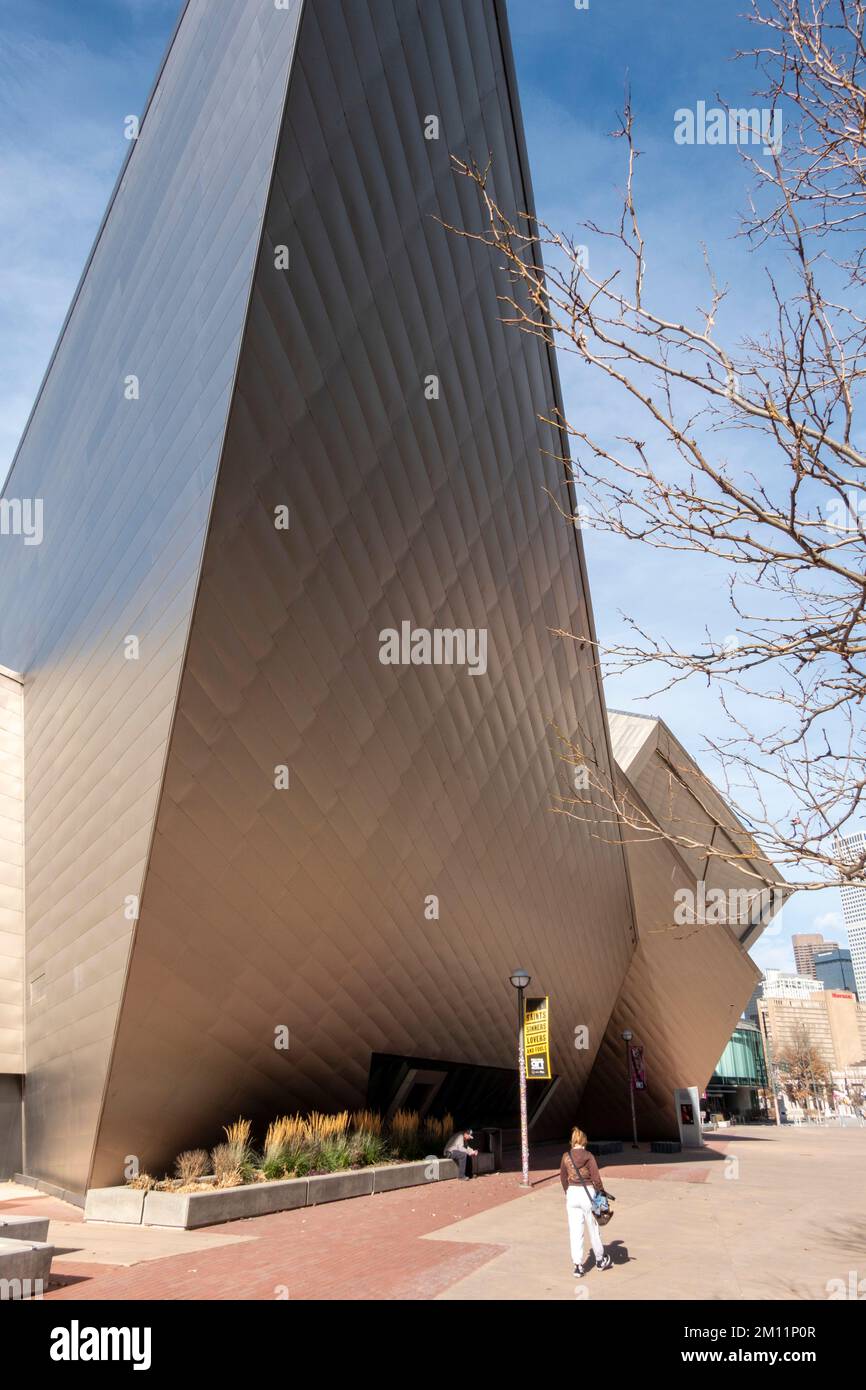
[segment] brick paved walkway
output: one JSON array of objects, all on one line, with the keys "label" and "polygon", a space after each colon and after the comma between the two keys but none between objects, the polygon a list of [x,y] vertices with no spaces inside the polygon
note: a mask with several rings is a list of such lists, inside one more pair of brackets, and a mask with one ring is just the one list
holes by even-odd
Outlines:
[{"label": "brick paved walkway", "polygon": [[[514,1170],[462,1184],[452,1181],[222,1225],[203,1232],[160,1232],[153,1228],[81,1225],[82,1212],[52,1198],[33,1194],[0,1201],[0,1211],[49,1215],[57,1248],[48,1300],[290,1300],[574,1299],[556,1149],[536,1152],[532,1192],[522,1193]],[[861,1176],[866,1160],[866,1131],[775,1131],[765,1127],[714,1137],[702,1153],[658,1157],[629,1149],[602,1162],[606,1183],[619,1197],[614,1224],[604,1232],[616,1262],[609,1274],[592,1272],[581,1288],[592,1298],[826,1298],[827,1280],[866,1268],[866,1202]],[[814,1223],[815,1174],[822,1174],[839,1218]]]},{"label": "brick paved walkway", "polygon": [[[189,1236],[233,1237],[231,1245],[156,1258],[142,1248],[136,1263],[89,1262],[86,1257],[76,1258],[75,1240],[66,1223],[83,1223],[83,1211],[54,1198],[33,1194],[1,1202],[6,1213],[45,1215],[57,1224],[50,1237],[59,1245],[46,1298],[62,1300],[272,1300],[282,1298],[310,1300],[427,1300],[439,1297],[501,1255],[505,1247],[495,1240],[476,1242],[425,1239],[529,1195],[520,1189],[512,1155],[511,1170],[468,1183],[448,1182],[221,1225]],[[704,1181],[705,1165],[661,1163],[647,1152],[628,1152],[603,1162],[616,1165],[616,1178],[651,1176],[657,1180]],[[558,1186],[558,1147],[537,1150],[531,1174],[535,1194]],[[141,1233],[134,1227],[114,1227],[117,1245],[127,1255]]]},{"label": "brick paved walkway", "polygon": [[[423,1239],[426,1235],[520,1197],[516,1173],[502,1173],[465,1183],[451,1181],[213,1227],[213,1234],[243,1236],[245,1243],[152,1260],[126,1268],[73,1263],[71,1255],[56,1267],[63,1286],[53,1276],[47,1299],[239,1300],[422,1300],[433,1299],[501,1253],[499,1244],[443,1243]],[[554,1173],[549,1163],[533,1170],[533,1180],[542,1183]],[[35,1211],[41,1199],[19,1204]]]}]

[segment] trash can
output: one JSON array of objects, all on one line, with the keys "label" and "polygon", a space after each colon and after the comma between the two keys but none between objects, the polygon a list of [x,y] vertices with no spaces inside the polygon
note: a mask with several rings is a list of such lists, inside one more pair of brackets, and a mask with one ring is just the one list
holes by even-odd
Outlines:
[{"label": "trash can", "polygon": [[486,1127],[481,1130],[482,1141],[479,1145],[479,1157],[487,1154],[492,1155],[492,1171],[500,1171],[502,1166],[502,1128]]}]

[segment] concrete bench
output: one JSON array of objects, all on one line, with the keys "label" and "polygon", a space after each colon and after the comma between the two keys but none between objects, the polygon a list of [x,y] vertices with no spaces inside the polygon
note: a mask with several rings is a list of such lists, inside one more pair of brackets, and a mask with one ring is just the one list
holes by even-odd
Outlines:
[{"label": "concrete bench", "polygon": [[40,1218],[24,1215],[13,1215],[5,1216],[0,1213],[0,1239],[7,1239],[40,1242],[47,1242],[49,1223],[48,1218]]},{"label": "concrete bench", "polygon": [[0,1301],[28,1299],[41,1296],[48,1284],[54,1247],[44,1242],[0,1238]]}]

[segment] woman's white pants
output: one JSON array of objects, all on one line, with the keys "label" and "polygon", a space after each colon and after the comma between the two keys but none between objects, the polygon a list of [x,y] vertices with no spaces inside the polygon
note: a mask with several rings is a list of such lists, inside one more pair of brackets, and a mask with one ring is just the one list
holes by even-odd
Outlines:
[{"label": "woman's white pants", "polygon": [[577,1264],[584,1264],[584,1227],[588,1230],[591,1246],[597,1260],[601,1259],[605,1252],[598,1225],[591,1208],[590,1194],[595,1195],[595,1190],[590,1184],[587,1191],[578,1186],[568,1186],[566,1200],[572,1263]]}]

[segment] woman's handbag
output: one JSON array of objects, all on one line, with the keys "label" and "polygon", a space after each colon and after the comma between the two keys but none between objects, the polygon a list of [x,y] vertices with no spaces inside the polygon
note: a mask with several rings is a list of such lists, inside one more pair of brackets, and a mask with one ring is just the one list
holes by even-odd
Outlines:
[{"label": "woman's handbag", "polygon": [[599,1226],[605,1226],[612,1219],[613,1213],[610,1207],[607,1195],[602,1192],[590,1197],[587,1184],[582,1175],[570,1152],[567,1156],[567,1164],[584,1189],[590,1201],[592,1213]]}]

